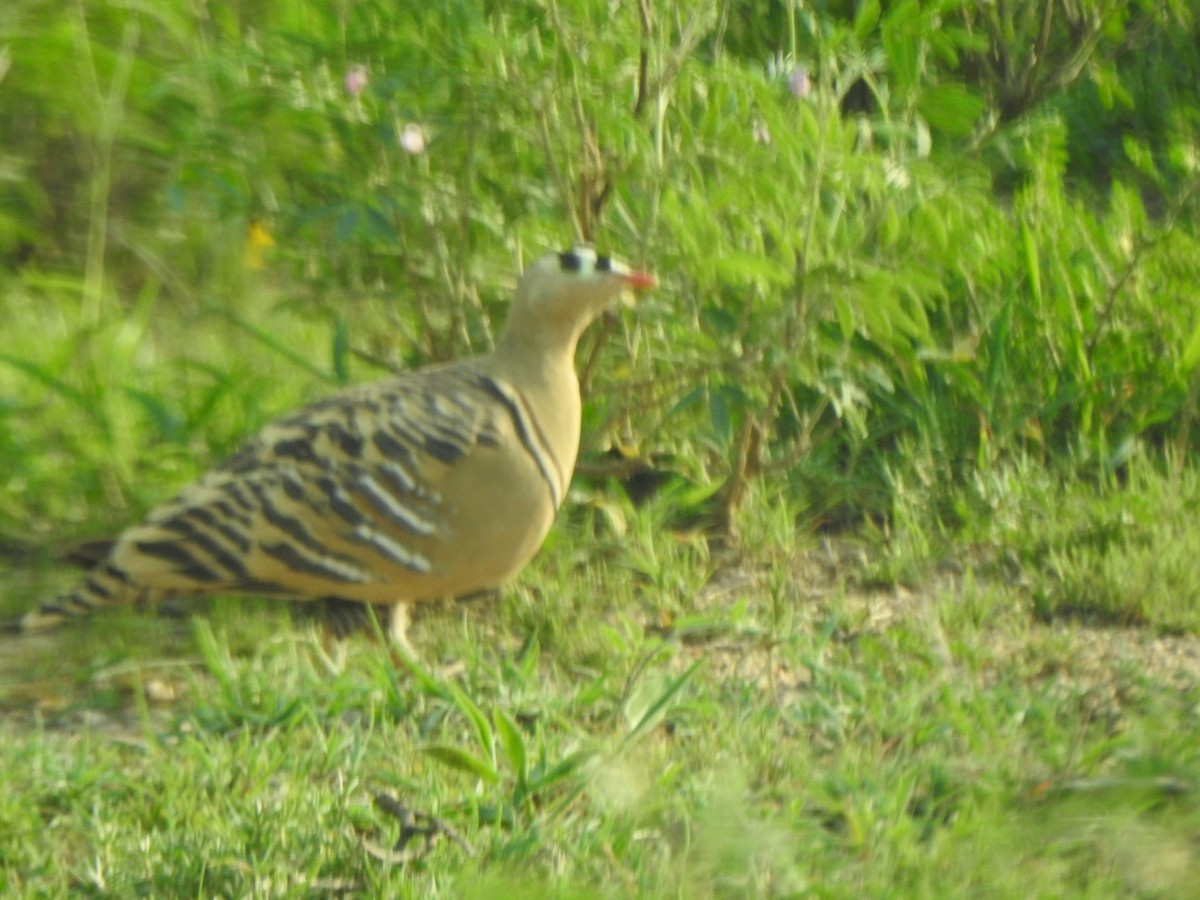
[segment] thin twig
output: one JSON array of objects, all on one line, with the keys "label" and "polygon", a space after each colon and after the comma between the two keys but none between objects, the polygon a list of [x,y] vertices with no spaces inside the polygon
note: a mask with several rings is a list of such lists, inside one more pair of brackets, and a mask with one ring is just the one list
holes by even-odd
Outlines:
[{"label": "thin twig", "polygon": [[[437,836],[444,836],[454,842],[469,856],[475,856],[476,852],[472,845],[458,830],[441,818],[408,807],[392,794],[381,792],[375,795],[375,805],[381,811],[399,820],[401,827],[401,833],[395,845],[389,850],[371,842],[364,842],[364,846],[372,856],[387,862],[402,865],[424,857],[431,851]],[[414,849],[409,846],[415,837],[422,839],[418,848]]]}]

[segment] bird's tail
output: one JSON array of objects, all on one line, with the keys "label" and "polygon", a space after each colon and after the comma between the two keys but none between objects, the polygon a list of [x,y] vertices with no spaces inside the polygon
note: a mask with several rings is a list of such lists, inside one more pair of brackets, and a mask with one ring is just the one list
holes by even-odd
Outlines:
[{"label": "bird's tail", "polygon": [[48,631],[71,619],[84,617],[101,607],[132,603],[145,599],[147,592],[145,588],[134,583],[124,571],[110,562],[104,562],[93,568],[86,578],[71,590],[52,599],[44,601],[19,620],[19,630],[27,634]]}]

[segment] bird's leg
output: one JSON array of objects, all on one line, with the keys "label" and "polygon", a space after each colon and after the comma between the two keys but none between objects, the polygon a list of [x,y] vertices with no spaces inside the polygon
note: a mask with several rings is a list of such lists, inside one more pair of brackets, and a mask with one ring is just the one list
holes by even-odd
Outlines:
[{"label": "bird's leg", "polygon": [[407,632],[411,620],[410,605],[405,602],[399,602],[392,605],[390,610],[388,636],[395,647],[414,659],[418,658],[416,651],[408,639]]}]

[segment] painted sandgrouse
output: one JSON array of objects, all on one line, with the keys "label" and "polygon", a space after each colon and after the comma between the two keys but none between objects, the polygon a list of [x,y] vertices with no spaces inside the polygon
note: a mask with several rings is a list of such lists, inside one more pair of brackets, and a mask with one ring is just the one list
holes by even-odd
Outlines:
[{"label": "painted sandgrouse", "polygon": [[391,608],[391,634],[404,644],[410,604],[492,589],[517,573],[538,550],[564,497],[575,465],[581,426],[581,400],[573,357],[581,332],[625,290],[652,287],[654,278],[583,247],[535,260],[520,279],[505,327],[491,354],[409,372],[335,393],[271,424],[233,456],[118,537],[107,554],[74,589],[40,605],[20,621],[22,631],[37,632],[105,606],[184,595],[232,592],[302,600],[334,599]]}]

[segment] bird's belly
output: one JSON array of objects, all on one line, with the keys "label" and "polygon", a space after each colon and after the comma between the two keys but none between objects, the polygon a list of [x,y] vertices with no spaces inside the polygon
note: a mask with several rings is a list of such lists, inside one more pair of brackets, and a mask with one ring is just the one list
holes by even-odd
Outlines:
[{"label": "bird's belly", "polygon": [[[517,574],[538,551],[552,524],[555,512],[548,489],[537,469],[523,460],[480,459],[462,460],[451,479],[443,483],[434,519],[436,531],[422,537],[394,530],[385,533],[411,550],[421,564],[416,566],[389,562],[376,556],[362,565],[371,577],[363,583],[339,586],[338,597],[375,603],[436,600],[493,588]],[[318,592],[308,585],[303,592],[310,597],[336,593],[323,587]]]}]

